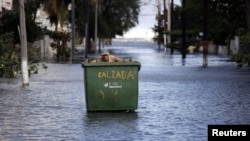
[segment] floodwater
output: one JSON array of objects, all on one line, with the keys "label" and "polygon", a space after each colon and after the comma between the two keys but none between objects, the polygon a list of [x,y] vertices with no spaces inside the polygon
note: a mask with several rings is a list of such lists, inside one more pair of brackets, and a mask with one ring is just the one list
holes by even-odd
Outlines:
[{"label": "floodwater", "polygon": [[180,141],[207,141],[207,126],[210,124],[250,124],[250,86],[250,70],[246,68],[237,68],[235,63],[228,62],[228,56],[214,55],[208,55],[208,67],[202,67],[202,55],[198,53],[192,54],[188,54],[185,60],[181,60],[181,55],[176,51],[174,55],[164,54],[162,49],[158,49],[157,45],[147,42],[115,42],[112,46],[105,48],[122,57],[131,57],[141,63],[141,69],[139,72],[139,100],[138,109],[134,112],[112,112],[88,113],[86,110],[84,90],[83,71],[80,63],[70,64],[47,64],[48,68],[47,70],[40,68],[39,73],[30,77],[30,86],[26,87],[22,87],[21,78],[0,78],[0,140],[9,141],[24,141],[28,140],[51,141],[86,141],[93,140],[97,141],[110,140],[146,141],[157,140]]}]

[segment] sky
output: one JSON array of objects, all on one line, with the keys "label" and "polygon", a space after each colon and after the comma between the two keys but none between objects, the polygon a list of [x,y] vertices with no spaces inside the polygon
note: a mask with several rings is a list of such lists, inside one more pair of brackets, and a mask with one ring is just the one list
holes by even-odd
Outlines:
[{"label": "sky", "polygon": [[[144,4],[141,6],[140,11],[139,17],[139,21],[138,25],[133,28],[132,28],[127,32],[124,34],[122,38],[153,38],[154,34],[153,30],[152,32],[152,28],[156,25],[156,21],[155,17],[158,12],[157,5],[157,1],[159,0],[141,0]],[[174,3],[178,5],[180,5],[180,0],[174,0]],[[166,5],[168,1],[169,0],[166,0]],[[162,4],[163,4],[163,0],[162,0]],[[163,11],[163,8],[162,9]]]}]

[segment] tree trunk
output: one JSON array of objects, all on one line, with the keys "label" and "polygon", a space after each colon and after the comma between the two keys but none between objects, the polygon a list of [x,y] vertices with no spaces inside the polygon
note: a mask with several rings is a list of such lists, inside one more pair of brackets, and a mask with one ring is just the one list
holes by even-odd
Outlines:
[{"label": "tree trunk", "polygon": [[20,17],[20,32],[21,48],[21,68],[22,74],[23,86],[28,86],[29,84],[29,80],[28,63],[27,46],[27,39],[26,28],[25,17],[24,0],[19,0]]}]

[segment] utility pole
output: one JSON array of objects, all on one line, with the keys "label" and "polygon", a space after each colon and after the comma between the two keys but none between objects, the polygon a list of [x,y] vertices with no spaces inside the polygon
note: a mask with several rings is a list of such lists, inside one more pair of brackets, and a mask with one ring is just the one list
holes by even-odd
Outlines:
[{"label": "utility pole", "polygon": [[160,39],[161,39],[160,35],[161,37],[160,33],[161,21],[160,23],[161,19],[160,21],[161,17],[161,0],[158,0],[158,17],[157,15],[158,19],[157,18],[158,22],[158,38],[157,41],[159,50],[160,48],[161,44],[160,46]]},{"label": "utility pole", "polygon": [[97,49],[97,45],[98,35],[97,37],[98,31],[98,0],[96,0],[95,7],[95,32],[94,45],[95,49]]},{"label": "utility pole", "polygon": [[203,47],[203,65],[205,68],[208,64],[208,60],[207,56],[208,52],[208,47],[210,43],[210,40],[209,42],[207,37],[208,27],[208,0],[203,0],[203,39],[201,43]]},{"label": "utility pole", "polygon": [[[163,35],[164,39],[164,47],[166,48],[167,43],[166,30],[167,32],[166,28],[167,30],[167,26],[169,26],[169,18],[167,14],[169,13],[169,9],[167,12],[166,5],[166,0],[163,0],[164,10],[164,31]],[[169,39],[168,42],[169,44]],[[167,23],[168,21],[168,25]]]},{"label": "utility pole", "polygon": [[246,20],[247,18],[247,32],[250,32],[250,0],[246,0],[246,14],[247,12],[246,16],[247,14]]},{"label": "utility pole", "polygon": [[87,0],[87,20],[85,28],[85,39],[86,37],[85,42],[85,58],[88,58],[88,53],[90,46],[90,33],[89,35],[90,27],[90,0]]},{"label": "utility pole", "polygon": [[[167,11],[168,15],[167,18],[168,16],[168,20],[167,20],[168,22],[168,26],[167,26],[169,33],[171,31],[172,21],[171,17],[172,18],[171,12],[172,14],[171,4],[170,0],[168,0],[168,13]],[[168,43],[171,44],[171,35],[168,35]]]},{"label": "utility pole", "polygon": [[28,67],[28,63],[27,46],[27,37],[26,28],[25,17],[25,13],[24,0],[19,0],[20,17],[20,33],[21,49],[21,68],[22,74],[23,86],[29,86],[29,78]]},{"label": "utility pole", "polygon": [[71,3],[71,63],[72,63],[74,58],[75,52],[75,0],[72,0]]},{"label": "utility pole", "polygon": [[[100,12],[101,13],[100,11],[102,11],[102,6],[101,8],[102,4],[101,6],[102,0],[97,0],[98,2],[97,13],[100,17],[101,16]],[[96,37],[99,39],[98,42],[98,53],[101,53],[101,43],[102,39],[100,37]],[[98,17],[99,19],[101,18],[99,17]]]},{"label": "utility pole", "polygon": [[[173,0],[171,0],[171,3],[170,10],[171,8],[170,12],[171,10],[170,15],[170,21],[171,19],[170,24],[170,29],[172,32],[173,28],[173,25],[172,27],[173,23],[173,19],[174,15],[173,12],[174,14],[173,9],[174,5]],[[171,52],[170,50],[171,54],[173,54],[174,50],[173,45],[173,38],[170,36]]]},{"label": "utility pole", "polygon": [[186,38],[186,0],[182,0],[182,10],[183,8],[182,12],[181,16],[182,14],[182,46],[181,50],[182,54],[182,59],[185,59],[186,57],[186,45],[187,47]]},{"label": "utility pole", "polygon": [[207,40],[207,35],[208,27],[207,22],[208,24],[208,1],[207,0],[203,0],[203,39],[204,41]]}]

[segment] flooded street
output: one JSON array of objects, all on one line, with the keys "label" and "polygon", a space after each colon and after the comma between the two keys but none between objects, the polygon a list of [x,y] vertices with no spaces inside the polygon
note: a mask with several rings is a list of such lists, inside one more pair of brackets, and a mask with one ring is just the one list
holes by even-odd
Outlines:
[{"label": "flooded street", "polygon": [[30,86],[26,87],[22,87],[21,78],[0,78],[0,140],[7,141],[24,141],[28,140],[51,141],[86,141],[93,140],[97,141],[110,140],[147,141],[157,140],[178,141],[207,141],[207,124],[250,124],[250,70],[246,68],[237,68],[235,63],[227,61],[229,56],[211,55],[208,56],[208,67],[202,67],[202,54],[197,53],[193,54],[188,54],[186,59],[183,61],[178,51],[173,55],[165,54],[154,43],[144,42],[114,42],[112,46],[104,48],[111,51],[112,53],[122,57],[131,57],[141,63],[141,68],[139,72],[139,99],[138,109],[134,112],[130,113],[122,112],[111,112],[87,113],[86,109],[84,89],[83,70],[80,63],[70,64],[47,64],[48,70],[39,69],[39,73],[30,77]]}]

